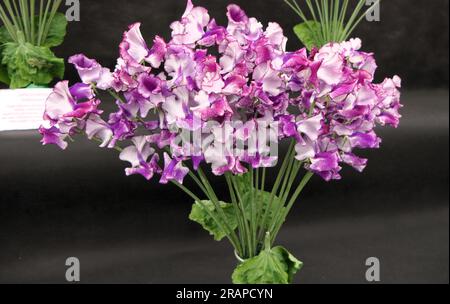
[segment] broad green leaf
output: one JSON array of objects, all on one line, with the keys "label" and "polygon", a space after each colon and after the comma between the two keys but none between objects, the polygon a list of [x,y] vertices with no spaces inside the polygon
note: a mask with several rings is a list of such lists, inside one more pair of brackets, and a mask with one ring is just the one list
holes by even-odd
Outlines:
[{"label": "broad green leaf", "polygon": [[[270,228],[270,224],[271,224],[276,212],[280,210],[280,204],[282,203],[280,199],[275,195],[273,199],[271,204],[271,193],[265,191],[263,192],[259,190],[252,193],[251,191],[244,194],[242,199],[246,212],[247,218],[250,218],[252,209],[251,207],[252,201],[252,195],[254,196],[254,200],[255,208],[258,209],[260,216],[264,216],[266,209],[270,207],[264,228],[266,229]],[[285,210],[285,207],[281,207],[281,211]]]},{"label": "broad green leaf", "polygon": [[5,84],[8,85],[10,84],[10,80],[8,75],[6,66],[0,64],[0,82]]},{"label": "broad green leaf", "polygon": [[319,47],[321,46],[321,42],[316,40],[319,32],[320,32],[321,28],[321,27],[320,23],[313,21],[309,21],[299,24],[294,27],[294,31],[297,36],[306,48],[309,50],[316,46]]},{"label": "broad green leaf", "polygon": [[[219,214],[214,205],[212,201],[202,201],[202,203],[197,202],[193,204],[189,219],[198,223],[213,236],[216,241],[220,241],[226,236],[226,232],[222,230],[214,219],[210,215],[210,213],[214,214],[216,218],[220,219]],[[229,227],[233,230],[237,228],[237,222],[233,205],[224,202],[220,202],[220,206],[226,216],[226,220]],[[221,225],[225,229],[225,224],[222,220]],[[208,208],[209,212],[204,208]]]},{"label": "broad green leaf", "polygon": [[294,275],[302,268],[303,263],[297,259],[284,248],[280,246],[271,249],[267,248],[261,252],[258,256],[247,260],[240,264],[235,270],[232,276],[233,284],[287,284],[292,283]]},{"label": "broad green leaf", "polygon": [[48,34],[46,39],[43,43],[42,45],[48,47],[55,47],[61,45],[63,42],[66,34],[68,22],[64,14],[60,13],[57,13],[51,23]]},{"label": "broad green leaf", "polygon": [[16,43],[11,42],[3,44],[1,47],[2,58],[1,62],[7,69],[8,74],[10,78],[10,88],[21,88],[26,87],[32,83],[39,85],[44,85],[49,83],[55,78],[63,78],[65,68],[63,59],[57,58],[51,50],[47,47],[38,47],[23,41]]},{"label": "broad green leaf", "polygon": [[301,270],[303,266],[303,262],[300,261],[294,256],[286,249],[283,247],[280,246],[276,247],[271,250],[274,254],[278,256],[278,260],[280,261],[284,261],[285,272],[286,271],[288,275],[288,283],[292,283],[293,280],[296,273]]}]

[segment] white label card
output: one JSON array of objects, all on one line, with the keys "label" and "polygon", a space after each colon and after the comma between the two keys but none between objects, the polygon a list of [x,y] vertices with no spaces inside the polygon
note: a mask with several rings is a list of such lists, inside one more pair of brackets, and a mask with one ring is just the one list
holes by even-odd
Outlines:
[{"label": "white label card", "polygon": [[38,88],[36,89],[1,90],[0,91],[0,131],[27,130],[33,130],[38,129],[43,122],[43,116],[45,109],[45,104],[46,100],[51,93],[53,89],[42,89]]}]

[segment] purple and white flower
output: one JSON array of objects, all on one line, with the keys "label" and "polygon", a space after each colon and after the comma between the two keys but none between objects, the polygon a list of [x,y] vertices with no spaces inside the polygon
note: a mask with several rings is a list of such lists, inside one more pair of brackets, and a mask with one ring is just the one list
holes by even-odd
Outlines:
[{"label": "purple and white flower", "polygon": [[[120,54],[114,73],[82,54],[72,56],[69,60],[77,69],[82,82],[70,87],[67,81],[58,83],[47,101],[44,117],[46,121],[40,130],[44,144],[56,144],[64,150],[67,146],[67,139],[81,133],[100,142],[101,147],[121,149],[120,145],[130,141],[134,144],[122,150],[120,158],[132,164],[126,171],[127,175],[140,174],[149,180],[156,174],[161,175],[160,183],[172,181],[182,183],[189,170],[188,165],[192,163],[195,170],[202,164],[210,165],[213,173],[220,176],[225,173],[242,174],[253,168],[274,167],[278,162],[278,155],[272,155],[269,145],[292,139],[295,144],[295,158],[309,170],[327,180],[340,179],[341,165],[346,164],[361,172],[367,166],[367,160],[356,155],[357,150],[379,148],[381,141],[375,130],[378,125],[398,127],[401,116],[400,90],[401,80],[398,75],[379,84],[374,82],[377,66],[373,54],[361,51],[362,43],[360,39],[328,44],[310,52],[305,49],[286,52],[287,39],[278,23],[269,23],[267,27],[248,15],[238,5],[228,5],[227,10],[228,24],[223,26],[210,17],[205,8],[195,6],[188,0],[186,9],[181,19],[171,24],[172,36],[170,41],[156,35],[150,48],[140,32],[141,23],[134,23],[124,34],[119,49]],[[101,117],[100,102],[96,94],[97,90],[107,91],[115,96],[118,109],[105,120]],[[190,137],[196,138],[199,142],[189,142]]]}]

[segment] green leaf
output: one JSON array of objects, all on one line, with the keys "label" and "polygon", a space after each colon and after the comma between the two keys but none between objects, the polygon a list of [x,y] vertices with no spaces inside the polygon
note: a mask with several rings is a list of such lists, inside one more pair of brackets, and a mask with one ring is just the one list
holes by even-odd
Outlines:
[{"label": "green leaf", "polygon": [[8,42],[12,42],[13,40],[10,35],[5,26],[1,26],[0,29],[0,45]]},{"label": "green leaf", "polygon": [[4,83],[4,84],[8,85],[10,84],[10,80],[8,75],[6,66],[0,64],[0,82]]},{"label": "green leaf", "polygon": [[302,269],[303,265],[303,263],[294,256],[286,249],[283,247],[280,246],[273,248],[272,251],[276,255],[278,256],[278,260],[280,261],[284,261],[284,268],[288,275],[288,283],[292,283],[293,280],[296,273]]},{"label": "green leaf", "polygon": [[[55,47],[60,45],[63,43],[65,35],[66,35],[68,22],[64,14],[60,13],[57,13],[51,23],[48,34],[46,39],[43,43],[42,45],[48,47]],[[35,19],[38,20],[38,18]]]},{"label": "green leaf", "polygon": [[319,22],[312,21],[309,21],[299,24],[294,27],[294,31],[297,36],[303,44],[308,50],[311,50],[314,46],[320,47],[322,43],[319,40],[318,42],[316,37],[320,35],[318,34],[321,30],[321,26]]},{"label": "green leaf", "polygon": [[232,276],[233,284],[288,284],[292,283],[294,275],[303,267],[303,263],[297,259],[283,247],[279,246],[271,249],[267,248],[261,252],[258,256],[247,260],[240,264],[235,270]]},{"label": "green leaf", "polygon": [[251,178],[250,174],[244,174],[240,175],[236,175],[235,178],[236,181],[239,186],[241,191],[244,193],[250,192],[252,188],[251,183]]},{"label": "green leaf", "polygon": [[[219,214],[214,205],[212,201],[202,201],[202,203],[197,202],[193,204],[189,219],[198,223],[213,236],[216,241],[220,241],[226,236],[226,232],[222,230],[214,219],[210,215],[211,212],[216,218],[220,219]],[[220,202],[220,206],[224,212],[226,216],[226,220],[231,229],[236,229],[238,224],[236,219],[233,205],[224,202]],[[221,225],[224,229],[225,225],[222,220]],[[205,209],[208,208],[209,212]]]},{"label": "green leaf", "polygon": [[32,83],[39,85],[45,85],[49,83],[55,78],[63,78],[65,68],[63,59],[57,58],[51,50],[47,47],[38,47],[21,40],[20,44],[11,42],[3,44],[1,47],[2,58],[1,63],[6,67],[10,80],[10,88],[21,88],[26,87]]}]

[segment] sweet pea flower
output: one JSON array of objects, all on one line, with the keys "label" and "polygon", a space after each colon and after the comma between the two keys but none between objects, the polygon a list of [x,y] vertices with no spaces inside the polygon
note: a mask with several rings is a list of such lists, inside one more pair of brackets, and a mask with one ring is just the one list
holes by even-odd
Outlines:
[{"label": "sweet pea flower", "polygon": [[160,183],[165,184],[166,184],[170,181],[175,181],[181,184],[182,184],[185,176],[189,173],[189,169],[183,166],[181,160],[175,159],[177,158],[171,159],[170,156],[166,153],[164,153],[164,157],[165,167],[162,174],[161,178]]},{"label": "sweet pea flower", "polygon": [[120,141],[131,138],[133,137],[135,132],[138,127],[137,123],[133,119],[133,115],[127,110],[127,106],[118,101],[117,103],[119,110],[115,113],[110,114],[108,122],[113,134],[113,137],[111,141],[111,145],[115,145],[117,141]]},{"label": "sweet pea flower", "polygon": [[156,36],[154,40],[154,44],[153,46],[150,50],[147,57],[144,59],[149,63],[150,63],[153,68],[159,68],[164,59],[165,55],[167,51],[167,45],[163,38]]},{"label": "sweet pea flower", "polygon": [[88,84],[96,84],[97,87],[104,90],[108,89],[112,86],[113,78],[112,74],[109,69],[102,67],[96,60],[87,58],[84,54],[79,54],[73,56],[69,58],[68,62],[74,65],[78,72],[81,79],[83,83]]},{"label": "sweet pea flower", "polygon": [[113,136],[113,132],[109,124],[104,121],[98,114],[93,114],[89,116],[89,117],[86,123],[86,134],[89,140],[95,138],[101,142],[100,147],[104,148],[108,146],[111,141]]},{"label": "sweet pea flower", "polygon": [[263,90],[269,94],[275,96],[282,92],[283,80],[279,76],[279,71],[275,70],[269,62],[265,62],[257,66],[254,71],[254,79],[262,84]]},{"label": "sweet pea flower", "polygon": [[357,171],[361,172],[366,168],[368,160],[363,158],[358,157],[355,155],[351,153],[345,153],[341,155],[342,161],[356,169]]},{"label": "sweet pea flower", "polygon": [[46,102],[44,118],[48,120],[56,122],[63,118],[65,114],[73,111],[75,103],[75,98],[71,95],[68,81],[63,81],[56,84],[52,92],[49,96]]},{"label": "sweet pea flower", "polygon": [[93,99],[83,102],[78,102],[73,95],[72,97],[71,91],[68,85],[68,81],[62,81],[56,85],[53,91],[49,96],[46,103],[44,118],[54,122],[54,123],[69,122],[73,122],[75,119],[82,120],[91,113],[98,113],[97,108],[100,102],[99,100]]},{"label": "sweet pea flower", "polygon": [[204,36],[205,33],[204,28],[209,24],[210,18],[207,10],[201,7],[194,7],[191,0],[188,0],[186,10],[182,17],[182,21],[177,21],[171,24],[172,34],[172,39],[171,43],[178,45],[185,45],[191,47]]},{"label": "sweet pea flower", "polygon": [[288,39],[284,35],[283,29],[281,27],[278,23],[273,22],[269,22],[269,24],[265,32],[265,37],[267,37],[269,43],[277,50],[282,54],[285,52]]},{"label": "sweet pea flower", "polygon": [[304,136],[306,136],[309,140],[314,141],[316,141],[320,134],[320,131],[322,127],[322,124],[323,116],[320,114],[313,117],[306,119],[298,121],[296,125],[297,125],[297,132],[298,132],[300,136],[298,137],[300,141],[304,141]]},{"label": "sweet pea flower", "polygon": [[207,93],[220,93],[225,85],[221,75],[221,69],[214,56],[208,55],[210,56],[200,55],[200,58],[196,59],[197,64],[196,75],[196,81],[198,88],[199,88]]},{"label": "sweet pea flower", "polygon": [[310,170],[316,173],[320,176],[327,181],[334,179],[340,179],[339,171],[342,169],[339,165],[339,155],[335,152],[323,152],[316,154],[313,159],[312,157],[311,164],[309,167]]},{"label": "sweet pea flower", "polygon": [[87,84],[81,83],[77,83],[69,88],[70,95],[72,95],[73,96],[75,100],[89,99],[93,99],[95,96],[91,86]]},{"label": "sweet pea flower", "polygon": [[68,143],[64,140],[70,135],[61,133],[59,129],[55,126],[47,128],[46,128],[42,125],[39,129],[40,134],[43,136],[41,143],[44,145],[48,145],[52,144],[56,145],[62,149],[63,150],[64,150],[68,147]]},{"label": "sweet pea flower", "polygon": [[134,67],[141,67],[141,62],[149,56],[149,50],[145,41],[141,33],[140,29],[141,23],[135,23],[129,27],[129,30],[124,33],[122,41],[120,45],[120,54],[122,59],[128,64]]},{"label": "sweet pea flower", "polygon": [[[159,159],[158,154],[154,154],[156,150],[152,149],[144,136],[133,137],[132,141],[134,145],[126,148],[121,152],[119,157],[122,161],[126,161],[131,164],[131,168],[127,168],[125,171],[127,176],[132,175],[138,174],[144,176],[148,181],[152,178],[155,173],[160,173],[161,169],[159,168],[158,163]],[[148,159],[152,156],[150,160]]]},{"label": "sweet pea flower", "polygon": [[218,26],[215,19],[212,19],[208,25],[206,29],[206,31],[202,38],[197,43],[202,46],[206,47],[210,47],[215,45],[219,45],[223,42],[227,35],[227,33],[226,29],[222,26]]}]

